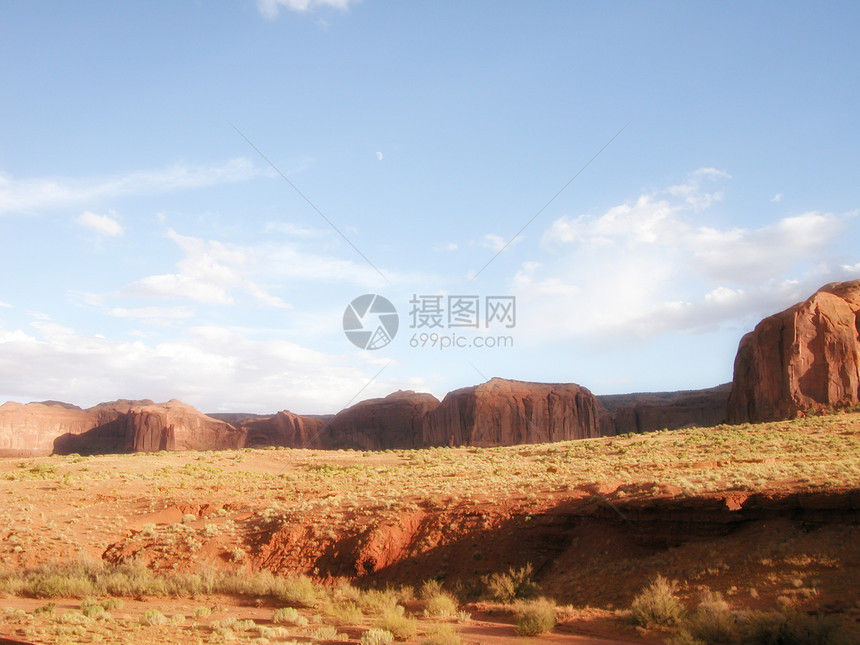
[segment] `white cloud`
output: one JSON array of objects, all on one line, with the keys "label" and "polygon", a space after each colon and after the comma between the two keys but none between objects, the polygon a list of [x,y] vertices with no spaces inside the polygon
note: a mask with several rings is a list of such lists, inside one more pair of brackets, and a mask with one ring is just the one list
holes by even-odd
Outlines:
[{"label": "white cloud", "polygon": [[775,224],[752,230],[744,229],[717,230],[703,227],[691,234],[687,243],[692,252],[692,265],[702,272],[712,281],[757,284],[784,273],[797,263],[815,258],[846,229],[845,219],[834,215],[811,212],[779,220]]},{"label": "white cloud", "polygon": [[702,186],[705,181],[714,181],[731,178],[729,174],[714,168],[701,168],[690,174],[686,183],[670,187],[666,190],[670,195],[681,198],[697,212],[706,208],[723,198],[723,191],[717,191],[709,193],[704,191]]},{"label": "white cloud", "polygon": [[783,195],[781,193],[777,193],[772,197],[770,201],[776,203],[778,203],[782,201],[782,199]]},{"label": "white cloud", "polygon": [[258,9],[263,16],[268,19],[273,19],[278,16],[281,8],[297,12],[305,12],[322,7],[331,7],[342,10],[347,10],[350,5],[359,0],[257,0],[257,5]]},{"label": "white cloud", "polygon": [[123,236],[124,230],[117,220],[110,216],[106,215],[99,215],[90,211],[86,211],[77,218],[77,222],[81,225],[94,231],[100,235],[114,237]]},{"label": "white cloud", "polygon": [[33,212],[54,207],[66,207],[83,202],[124,195],[155,193],[244,181],[269,171],[258,170],[247,158],[236,158],[221,164],[201,165],[178,164],[158,170],[132,172],[127,174],[94,179],[48,178],[18,179],[0,171],[0,214],[12,212]]},{"label": "white cloud", "polygon": [[111,308],[106,311],[108,315],[119,318],[147,320],[181,320],[193,317],[194,311],[187,307],[159,307],[151,306],[149,307],[129,308],[117,307]]},{"label": "white cloud", "polygon": [[121,295],[132,297],[176,298],[211,304],[234,304],[233,291],[238,290],[249,294],[263,304],[276,307],[286,307],[284,302],[244,276],[251,261],[249,250],[220,242],[181,235],[169,228],[167,237],[177,243],[185,253],[185,257],[179,261],[176,273],[154,275],[143,278],[123,289]]},{"label": "white cloud", "polygon": [[522,329],[529,329],[535,338],[554,336],[644,337],[668,331],[698,332],[729,322],[760,318],[806,297],[825,282],[855,277],[859,266],[832,269],[822,259],[845,231],[852,213],[841,216],[816,211],[787,217],[757,228],[724,228],[706,223],[705,213],[720,191],[705,190],[702,183],[728,178],[722,171],[706,169],[692,173],[687,184],[648,194],[609,209],[601,215],[564,216],[555,220],[542,236],[542,247],[549,252],[539,263],[524,261],[512,284],[521,302]]},{"label": "white cloud", "polygon": [[[81,334],[62,325],[40,322],[32,324],[30,330],[6,330],[0,327],[0,397],[20,401],[57,399],[85,406],[117,398],[149,398],[161,401],[178,398],[206,412],[223,411],[272,412],[287,408],[300,413],[329,413],[338,411],[359,391],[378,370],[377,363],[356,354],[343,355],[322,353],[284,340],[255,340],[235,329],[213,326],[194,327],[183,337],[167,342],[150,344],[140,340],[128,342]],[[379,380],[364,390],[360,398],[385,395],[401,384]]]},{"label": "white cloud", "polygon": [[458,250],[459,246],[457,243],[448,243],[444,244],[441,244],[433,247],[433,250],[437,252],[444,251],[453,251]]},{"label": "white cloud", "polygon": [[0,308],[13,308],[13,305],[0,301]]},{"label": "white cloud", "polygon": [[522,238],[518,237],[512,240],[506,239],[498,235],[489,233],[491,234],[486,234],[476,242],[471,243],[475,245],[490,249],[497,252],[511,248],[515,244],[519,242]]}]

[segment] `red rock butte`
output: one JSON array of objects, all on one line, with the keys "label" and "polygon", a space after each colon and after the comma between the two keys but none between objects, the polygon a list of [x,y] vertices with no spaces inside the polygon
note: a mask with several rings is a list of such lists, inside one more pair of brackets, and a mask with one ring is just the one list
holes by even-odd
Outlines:
[{"label": "red rock butte", "polygon": [[807,410],[853,406],[860,403],[860,300],[860,281],[827,284],[805,301],[764,319],[749,333],[742,338],[734,364],[734,375],[727,414],[730,423],[754,422],[791,418]]}]

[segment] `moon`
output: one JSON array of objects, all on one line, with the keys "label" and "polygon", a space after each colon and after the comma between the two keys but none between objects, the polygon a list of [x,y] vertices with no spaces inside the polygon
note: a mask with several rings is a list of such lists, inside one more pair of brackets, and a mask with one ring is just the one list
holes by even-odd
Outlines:
[{"label": "moon", "polygon": [[376,155],[377,159],[381,161],[383,158],[383,153],[381,152],[376,152]]}]

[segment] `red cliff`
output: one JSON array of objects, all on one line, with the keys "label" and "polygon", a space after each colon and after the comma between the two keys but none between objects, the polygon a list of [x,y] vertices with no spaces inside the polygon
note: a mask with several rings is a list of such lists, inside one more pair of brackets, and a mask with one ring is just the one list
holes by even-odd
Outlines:
[{"label": "red cliff", "polygon": [[752,422],[790,418],[805,410],[856,405],[860,402],[860,295],[860,281],[827,284],[807,300],[763,320],[741,340],[735,361],[733,384],[728,403],[728,420],[733,423]]},{"label": "red cliff", "polygon": [[439,400],[430,394],[407,391],[398,391],[383,398],[365,400],[338,413],[324,429],[322,440],[326,448],[350,448],[368,450],[377,450],[419,448],[423,446],[423,422],[426,415],[439,406]]},{"label": "red cliff", "polygon": [[600,436],[599,419],[599,405],[595,396],[587,389],[575,384],[554,384],[532,383],[495,378],[481,385],[459,389],[448,394],[437,408],[426,415],[424,422],[424,445],[450,445],[496,446],[559,441]]}]

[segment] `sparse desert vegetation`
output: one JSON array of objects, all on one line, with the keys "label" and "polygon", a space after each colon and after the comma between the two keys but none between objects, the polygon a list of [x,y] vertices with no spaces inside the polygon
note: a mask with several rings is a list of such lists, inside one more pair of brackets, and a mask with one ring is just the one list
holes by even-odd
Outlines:
[{"label": "sparse desert vegetation", "polygon": [[8,459],[0,460],[1,593],[5,598],[3,635],[41,643],[68,642],[95,633],[105,642],[292,642],[481,642],[480,634],[500,630],[503,638],[585,631],[632,640],[656,635],[677,643],[766,642],[838,642],[859,615],[856,561],[849,556],[860,535],[845,511],[860,488],[860,414],[849,412],[773,423],[671,431],[510,448],[444,448],[379,452],[287,450],[283,449]]}]

